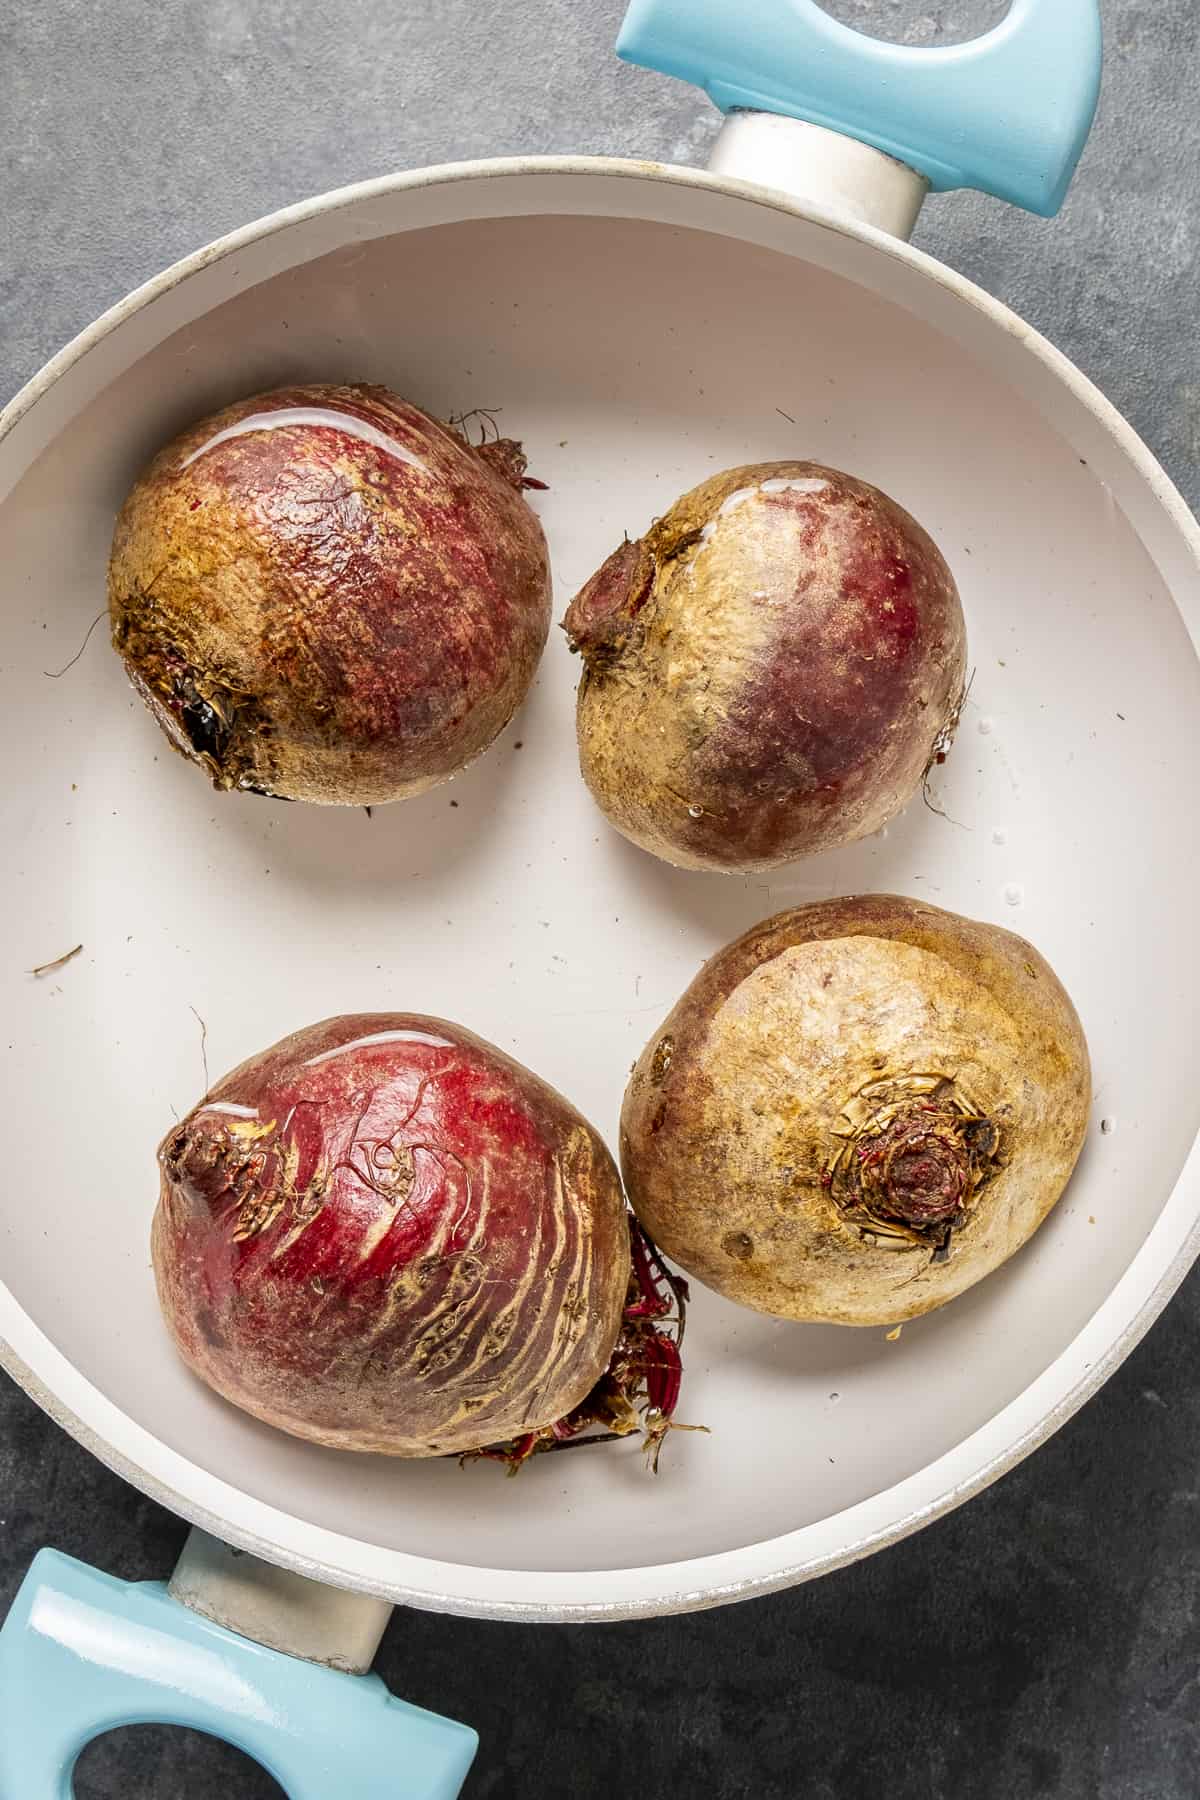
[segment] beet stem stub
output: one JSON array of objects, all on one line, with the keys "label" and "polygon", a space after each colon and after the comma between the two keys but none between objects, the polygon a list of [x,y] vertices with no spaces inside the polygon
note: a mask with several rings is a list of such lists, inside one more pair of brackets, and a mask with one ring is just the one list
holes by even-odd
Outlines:
[{"label": "beet stem stub", "polygon": [[1000,1133],[994,1122],[978,1113],[948,1078],[917,1076],[874,1083],[844,1109],[841,1141],[826,1170],[823,1183],[839,1207],[869,1231],[878,1226],[899,1228],[902,1234],[941,1251],[979,1189],[996,1172]]},{"label": "beet stem stub", "polygon": [[918,1227],[939,1223],[961,1209],[969,1175],[969,1161],[963,1144],[950,1132],[940,1131],[927,1118],[900,1117],[888,1127],[864,1165],[877,1166],[882,1195],[881,1212]]},{"label": "beet stem stub", "polygon": [[628,639],[633,622],[648,598],[654,577],[654,562],[641,541],[626,540],[610,555],[572,602],[562,622],[572,649],[582,654],[589,669],[618,658]]},{"label": "beet stem stub", "polygon": [[476,445],[477,454],[488,466],[519,492],[527,489],[546,490],[548,484],[527,475],[527,459],[522,446],[517,440],[502,438]]}]

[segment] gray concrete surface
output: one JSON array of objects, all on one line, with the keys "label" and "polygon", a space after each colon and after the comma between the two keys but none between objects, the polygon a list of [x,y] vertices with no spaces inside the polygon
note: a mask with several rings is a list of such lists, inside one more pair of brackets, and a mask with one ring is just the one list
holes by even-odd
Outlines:
[{"label": "gray concrete surface", "polygon": [[[889,1554],[798,1592],[718,1614],[632,1626],[538,1631],[397,1614],[377,1665],[396,1692],[475,1723],[484,1740],[469,1799],[846,1800],[884,1795],[890,1800],[1193,1800],[1200,1787],[1200,1291],[1194,1277],[1147,1342],[1097,1400],[1037,1457],[967,1509]],[[708,103],[685,88],[618,65],[610,54],[624,0],[334,0],[156,0],[0,0],[0,400],[109,303],[183,252],[248,219],[319,190],[398,167],[504,151],[596,151],[700,161],[716,124]],[[1197,323],[1200,12],[1194,0],[1103,0],[1109,55],[1101,119],[1063,217],[1046,224],[970,195],[930,203],[918,240],[1018,308],[1094,376],[1149,441],[1193,504],[1200,501],[1200,334]],[[183,1533],[177,1522],[105,1473],[7,1383],[0,1385],[0,1609],[38,1547],[47,1541],[129,1578],[167,1572]],[[258,1799],[279,1790],[222,1746],[160,1731],[106,1739],[85,1756],[76,1788],[83,1800]],[[1000,0],[828,0],[842,18],[915,43],[970,35],[1004,10]]]}]

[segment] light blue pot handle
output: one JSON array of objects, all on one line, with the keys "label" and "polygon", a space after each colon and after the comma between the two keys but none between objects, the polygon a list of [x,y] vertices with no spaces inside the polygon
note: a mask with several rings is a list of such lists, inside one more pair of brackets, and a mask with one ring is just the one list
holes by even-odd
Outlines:
[{"label": "light blue pot handle", "polygon": [[0,1800],[72,1800],[72,1768],[89,1740],[119,1725],[154,1722],[192,1727],[227,1740],[264,1765],[293,1800],[456,1800],[478,1746],[474,1731],[393,1698],[376,1675],[348,1675],[256,1645],[199,1616],[170,1597],[163,1583],[124,1583],[52,1550],[37,1555],[0,1633]]},{"label": "light blue pot handle", "polygon": [[971,186],[1048,217],[1060,208],[1094,119],[1103,61],[1099,0],[1014,0],[1008,16],[990,32],[969,43],[929,48],[898,46],[870,38],[834,19],[813,0],[632,0],[617,42],[620,57],[701,85],[724,112],[739,108],[792,116],[868,143],[924,174],[937,191]]}]

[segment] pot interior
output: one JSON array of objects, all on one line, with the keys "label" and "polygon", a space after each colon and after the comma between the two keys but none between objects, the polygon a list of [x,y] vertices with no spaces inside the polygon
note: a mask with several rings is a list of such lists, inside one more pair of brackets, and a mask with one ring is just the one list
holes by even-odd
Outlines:
[{"label": "pot interior", "polygon": [[[1143,478],[1117,454],[1101,480],[1054,378],[1039,366],[1017,385],[995,326],[954,334],[892,291],[890,259],[875,251],[852,276],[800,255],[673,223],[548,211],[403,229],[396,223],[244,288],[231,257],[217,302],[146,347],[100,394],[72,403],[72,374],[55,391],[58,427],[0,509],[4,965],[0,972],[7,1164],[0,1219],[4,1276],[18,1305],[125,1415],[242,1494],[373,1547],[515,1573],[616,1570],[701,1557],[798,1531],[888,1489],[960,1446],[1056,1362],[1111,1291],[1157,1219],[1197,1132],[1196,947],[1191,780],[1200,763],[1200,678],[1177,603],[1130,517],[1148,504]],[[294,1027],[345,1010],[414,1009],[462,1020],[566,1091],[612,1141],[629,1065],[702,960],[756,919],[801,901],[856,890],[895,890],[998,922],[1035,940],[1072,991],[1092,1043],[1096,1102],[1091,1136],[1071,1190],[1036,1240],[982,1287],[901,1334],[785,1325],[693,1289],[682,1418],[711,1429],[672,1437],[655,1480],[629,1444],[541,1458],[509,1482],[493,1467],[356,1458],[313,1448],[244,1417],[199,1385],[176,1360],[159,1318],[147,1252],[158,1138],[220,1072]],[[444,417],[483,407],[526,446],[553,555],[558,613],[602,557],[703,476],[735,463],[795,456],[825,460],[883,486],[923,521],[948,555],[966,602],[974,677],[958,740],[932,795],[871,841],[767,877],[678,873],[625,844],[596,812],[576,772],[572,706],[578,668],[556,630],[528,706],[486,757],[449,787],[373,815],[216,794],[165,745],[98,629],[68,669],[100,607],[112,514],[141,463],[167,435],[208,408],[285,380],[383,381]],[[78,958],[36,981],[26,972],[83,943]]]}]

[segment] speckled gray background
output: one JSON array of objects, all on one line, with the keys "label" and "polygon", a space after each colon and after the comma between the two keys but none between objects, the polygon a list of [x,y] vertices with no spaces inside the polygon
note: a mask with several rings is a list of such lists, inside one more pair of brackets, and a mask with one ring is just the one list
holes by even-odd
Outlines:
[{"label": "speckled gray background", "polygon": [[[971,1506],[887,1555],[792,1594],[694,1618],[588,1629],[512,1628],[397,1613],[376,1665],[396,1692],[476,1724],[483,1741],[469,1800],[679,1800],[942,1800],[1194,1800],[1200,1789],[1200,1293],[1194,1277],[1126,1369],[1049,1447]],[[610,52],[624,0],[357,0],[349,6],[306,0],[0,0],[0,399],[7,399],[56,348],[131,287],[207,239],[307,194],[403,166],[510,151],[594,151],[699,162],[716,126],[711,107],[687,88],[617,65]],[[929,203],[918,241],[1019,309],[1090,373],[1134,422],[1192,502],[1200,502],[1200,335],[1198,319],[1200,8],[1195,0],[1102,0],[1109,49],[1102,115],[1062,218],[1042,223],[972,195]],[[38,1547],[48,1542],[129,1578],[169,1570],[184,1528],[101,1469],[0,1377],[0,1610]],[[108,1739],[87,1752],[76,1784],[81,1800],[258,1800],[279,1790],[235,1754],[208,1741],[150,1730]],[[839,17],[915,43],[969,35],[1004,13],[1004,0],[828,0]]]}]

